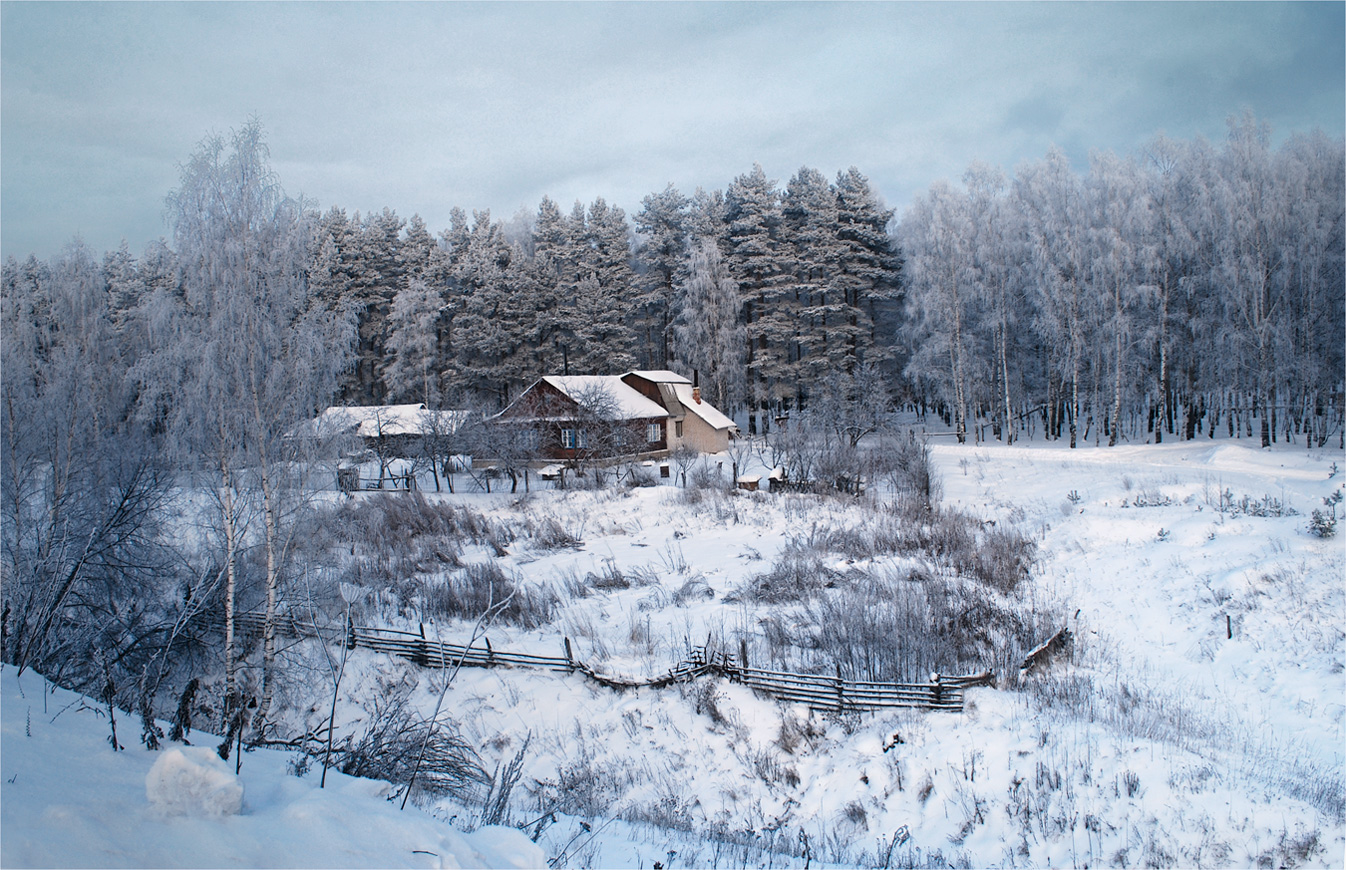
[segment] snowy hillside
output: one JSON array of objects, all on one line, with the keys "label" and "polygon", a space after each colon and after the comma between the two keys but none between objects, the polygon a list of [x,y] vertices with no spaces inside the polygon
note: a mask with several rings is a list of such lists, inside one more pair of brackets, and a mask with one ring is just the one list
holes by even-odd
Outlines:
[{"label": "snowy hillside", "polygon": [[[219,815],[202,809],[191,800],[194,781],[180,781],[176,786],[147,789],[147,777],[154,763],[171,749],[154,754],[135,744],[137,721],[118,711],[119,739],[126,751],[112,752],[106,707],[50,684],[31,671],[18,678],[15,668],[6,664],[0,672],[0,701],[3,705],[3,841],[0,862],[7,867],[536,867],[544,860],[539,850],[517,831],[492,827],[465,835],[413,808],[402,813],[384,799],[388,784],[330,773],[326,789],[318,790],[316,772],[300,779],[286,772],[290,754],[262,749],[246,754],[241,769],[243,804],[239,814]],[[220,740],[195,731],[189,739],[211,749]]]},{"label": "snowy hillside", "polygon": [[[964,712],[816,713],[711,677],[669,688],[616,692],[573,674],[527,669],[462,669],[445,690],[444,706],[490,774],[519,756],[522,767],[503,820],[525,827],[540,849],[488,827],[465,835],[484,815],[469,798],[429,801],[437,820],[376,799],[388,787],[343,777],[316,791],[316,766],[302,779],[286,775],[287,754],[261,750],[243,757],[244,814],[224,820],[161,818],[148,806],[143,779],[154,757],[136,745],[137,720],[118,718],[126,753],[112,754],[102,713],[60,691],[44,698],[38,676],[4,670],[4,864],[418,866],[420,861],[605,867],[768,866],[1341,866],[1346,845],[1343,792],[1346,533],[1324,539],[1308,533],[1309,515],[1346,482],[1339,451],[1260,450],[1220,441],[1141,447],[932,447],[945,507],[973,515],[983,547],[994,530],[1014,530],[1037,541],[1037,561],[1027,580],[1000,590],[958,578],[933,552],[883,544],[898,524],[879,485],[861,499],[658,486],[508,495],[426,495],[482,526],[451,561],[393,523],[379,528],[387,570],[424,569],[399,585],[361,574],[374,591],[356,606],[357,623],[406,628],[460,643],[470,639],[472,619],[425,618],[465,575],[515,588],[514,613],[485,629],[494,649],[558,656],[567,637],[576,656],[603,672],[638,677],[661,673],[706,642],[748,651],[755,663],[830,673],[839,644],[825,629],[834,625],[856,649],[900,648],[914,668],[928,652],[946,673],[995,667],[999,686],[968,690]],[[402,696],[428,717],[439,699],[445,674],[364,650],[353,651],[341,687],[336,734],[356,734],[378,715],[376,699]],[[296,734],[324,724],[332,686],[313,642],[290,647],[283,729]],[[861,639],[856,631],[890,624],[886,602],[919,588],[920,637]],[[1032,645],[1065,626],[1074,648],[1021,680],[1016,665]],[[354,532],[339,543],[349,584],[366,542]],[[806,593],[771,585],[782,577],[807,586]],[[394,511],[377,497],[363,508]]]}]

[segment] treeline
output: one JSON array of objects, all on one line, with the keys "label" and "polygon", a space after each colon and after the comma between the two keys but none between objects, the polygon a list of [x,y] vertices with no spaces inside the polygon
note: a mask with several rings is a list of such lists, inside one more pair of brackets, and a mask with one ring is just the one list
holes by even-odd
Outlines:
[{"label": "treeline", "polygon": [[[788,413],[806,409],[826,376],[883,386],[875,401],[904,403],[941,414],[962,440],[1044,434],[1047,438],[1157,440],[1215,432],[1325,443],[1343,417],[1343,144],[1320,133],[1294,136],[1274,151],[1266,127],[1247,115],[1232,120],[1225,145],[1158,138],[1135,156],[1096,154],[1082,177],[1058,150],[1006,177],[999,169],[974,164],[957,187],[940,181],[920,196],[897,224],[856,168],[830,179],[805,166],[781,187],[756,166],[722,190],[685,195],[672,185],[646,197],[633,217],[600,198],[565,212],[550,199],[506,222],[454,208],[449,227],[435,234],[417,215],[405,220],[389,209],[363,216],[286,201],[302,231],[287,243],[285,268],[349,339],[334,400],[353,404],[422,401],[435,408],[469,403],[501,409],[539,375],[671,368],[698,379],[715,404],[747,415],[753,432]],[[30,299],[39,311],[52,283],[75,268],[106,312],[123,354],[137,359],[155,342],[154,329],[183,298],[186,265],[176,237],[134,258],[124,246],[97,261],[77,244],[52,262],[8,260],[3,267],[8,319]]]},{"label": "treeline", "polygon": [[360,219],[334,207],[319,219],[310,281],[320,294],[357,313],[357,363],[343,393],[348,402],[412,400],[437,404],[447,395],[479,394],[500,408],[537,377],[550,373],[618,373],[633,368],[682,370],[701,377],[709,395],[728,409],[785,407],[807,399],[809,383],[830,370],[893,360],[901,264],[887,230],[892,213],[881,207],[863,175],[853,168],[831,183],[815,170],[802,169],[781,192],[758,167],[721,191],[684,196],[674,186],[646,197],[633,220],[600,198],[567,214],[546,198],[535,213],[501,224],[487,212],[452,211],[450,227],[433,238],[419,217],[405,222],[390,210]]},{"label": "treeline", "polygon": [[906,262],[907,321],[901,332],[910,354],[905,369],[915,395],[938,397],[960,438],[989,422],[994,435],[1008,440],[1039,419],[1048,437],[1137,440],[1195,436],[1199,429],[1259,437],[1263,447],[1279,439],[1321,445],[1342,427],[1346,289],[1343,282],[1343,144],[1320,133],[1296,135],[1272,151],[1267,127],[1248,114],[1230,120],[1228,141],[1218,149],[1203,140],[1175,141],[1160,136],[1134,157],[1094,154],[1085,177],[1078,177],[1059,150],[1017,169],[1012,183],[997,169],[975,164],[958,188],[937,182],[905,214],[897,234]]}]

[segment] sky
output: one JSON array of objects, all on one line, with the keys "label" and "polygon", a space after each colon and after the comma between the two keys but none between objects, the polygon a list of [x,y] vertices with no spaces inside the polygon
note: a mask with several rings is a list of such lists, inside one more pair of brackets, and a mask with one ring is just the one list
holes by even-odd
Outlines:
[{"label": "sky", "polygon": [[97,252],[128,244],[134,255],[168,231],[163,205],[189,155],[209,133],[226,134],[254,116],[263,123],[274,167],[288,193],[362,214],[389,207],[405,218],[419,213],[433,232],[445,229],[453,206],[506,220],[549,196],[563,207],[601,197],[635,215],[644,197],[673,184],[683,191],[722,189],[757,163],[782,185],[803,165],[828,175],[857,166],[889,206],[899,211],[936,179],[958,180],[973,160],[1012,169],[1058,145],[1083,170],[1093,149],[1133,154],[1160,129],[1172,137],[1224,139],[1227,117],[1248,107],[1280,137],[1317,127],[1338,138],[1346,127],[1346,3],[1318,3],[377,3],[79,3],[0,2],[0,254],[53,256],[76,235]]}]

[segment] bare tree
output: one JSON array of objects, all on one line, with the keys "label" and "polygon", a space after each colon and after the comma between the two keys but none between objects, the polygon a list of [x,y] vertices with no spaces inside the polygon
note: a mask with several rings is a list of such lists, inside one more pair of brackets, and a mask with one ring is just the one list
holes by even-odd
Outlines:
[{"label": "bare tree", "polygon": [[312,233],[308,207],[286,197],[270,167],[260,124],[255,119],[232,133],[228,140],[218,136],[207,137],[183,167],[179,188],[168,197],[169,215],[181,267],[182,299],[176,313],[175,339],[143,370],[145,398],[165,416],[177,442],[201,468],[215,471],[226,543],[226,692],[235,693],[233,608],[237,589],[237,556],[242,543],[237,503],[256,496],[262,521],[266,594],[261,702],[254,720],[260,733],[264,730],[275,684],[276,619],[296,492],[297,455],[305,440],[290,437],[296,426],[324,408],[348,362],[353,325],[312,296],[305,279]]},{"label": "bare tree", "polygon": [[0,343],[4,375],[0,390],[0,536],[3,548],[4,597],[8,615],[5,655],[22,669],[35,664],[51,675],[78,675],[97,651],[113,668],[143,645],[151,623],[158,619],[165,578],[173,578],[168,553],[158,534],[171,481],[149,430],[131,415],[134,400],[121,350],[110,320],[105,289],[98,267],[81,243],[75,242],[49,268],[32,258],[23,266],[7,261],[0,298],[4,338]]}]

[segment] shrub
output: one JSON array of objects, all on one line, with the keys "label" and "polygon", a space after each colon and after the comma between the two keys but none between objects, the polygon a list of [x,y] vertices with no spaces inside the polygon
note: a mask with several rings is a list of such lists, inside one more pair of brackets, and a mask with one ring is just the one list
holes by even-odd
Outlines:
[{"label": "shrub", "polygon": [[535,523],[530,520],[527,525],[527,533],[531,539],[533,547],[543,550],[550,550],[571,548],[577,549],[583,546],[583,541],[563,527],[554,517],[548,516],[539,522]]},{"label": "shrub", "polygon": [[459,572],[434,580],[424,581],[421,602],[425,615],[465,619],[475,619],[492,607],[497,607],[506,602],[496,618],[501,621],[529,629],[540,627],[552,621],[560,601],[550,586],[524,585],[506,573],[495,562],[469,563]]},{"label": "shrub", "polygon": [[747,599],[762,603],[783,603],[803,600],[818,590],[835,583],[838,576],[836,572],[825,566],[817,551],[795,537],[788,542],[768,571],[750,577],[743,591]]},{"label": "shrub", "polygon": [[346,738],[333,752],[334,766],[348,775],[384,780],[406,788],[424,746],[424,754],[416,779],[414,797],[436,798],[451,795],[465,800],[470,799],[490,780],[475,751],[458,733],[456,725],[450,721],[431,722],[422,718],[408,701],[408,692],[375,695],[369,710],[368,724],[362,732]]}]

